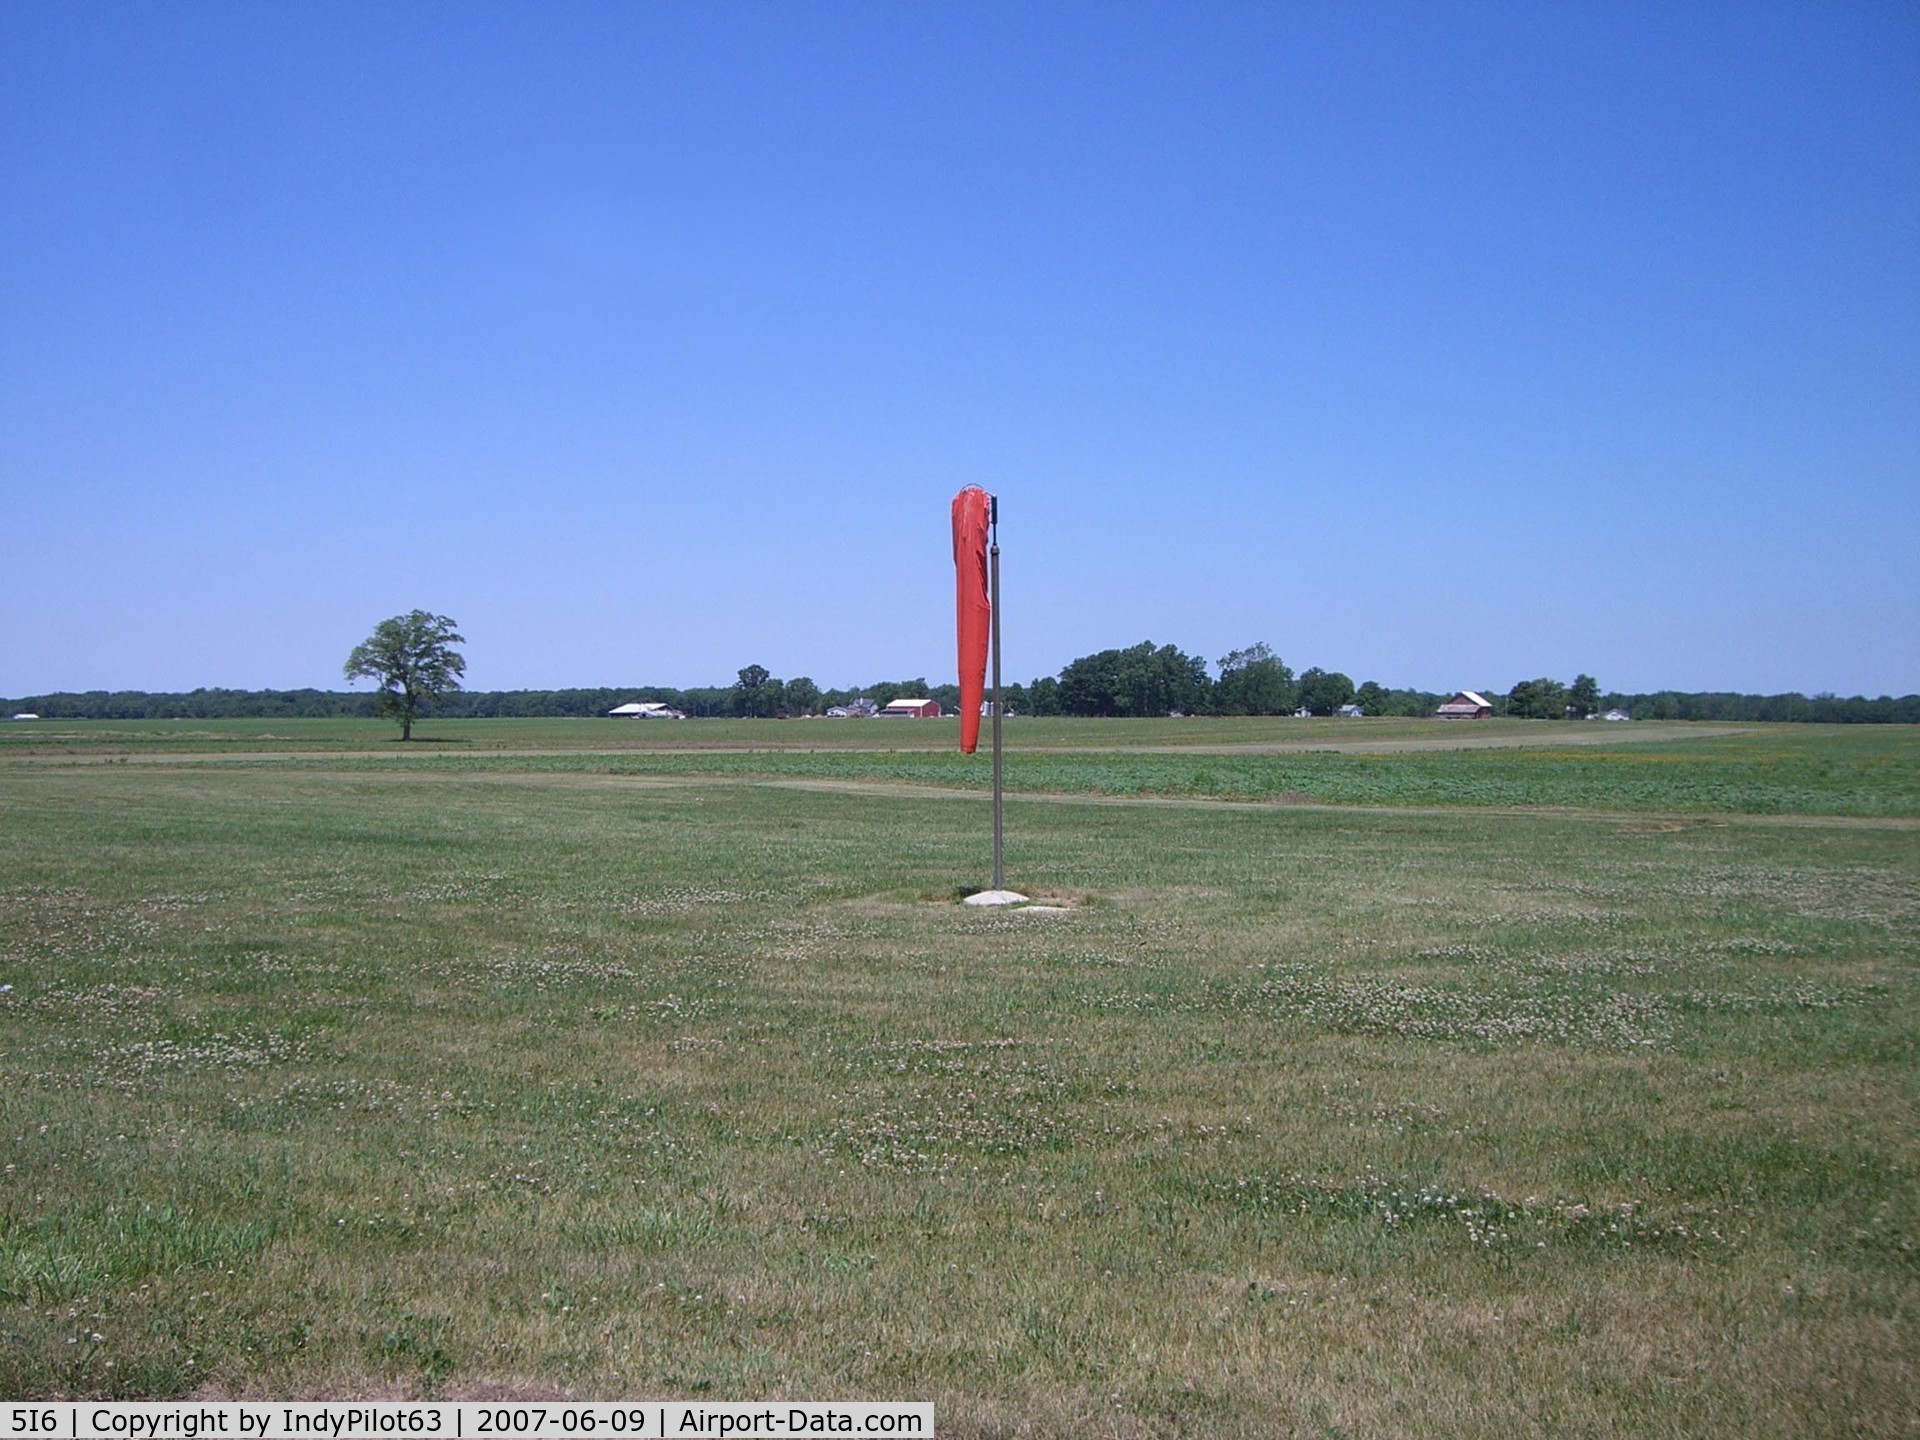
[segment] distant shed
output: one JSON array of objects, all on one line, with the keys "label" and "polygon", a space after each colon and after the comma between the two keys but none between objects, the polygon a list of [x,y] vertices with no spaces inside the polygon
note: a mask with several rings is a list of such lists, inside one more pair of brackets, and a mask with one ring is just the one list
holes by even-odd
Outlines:
[{"label": "distant shed", "polygon": [[882,718],[939,718],[943,714],[940,705],[930,698],[901,697],[889,702],[879,713]]},{"label": "distant shed", "polygon": [[1474,719],[1491,718],[1493,711],[1492,703],[1479,693],[1471,691],[1456,692],[1452,699],[1442,704],[1436,712],[1437,717],[1445,719]]}]

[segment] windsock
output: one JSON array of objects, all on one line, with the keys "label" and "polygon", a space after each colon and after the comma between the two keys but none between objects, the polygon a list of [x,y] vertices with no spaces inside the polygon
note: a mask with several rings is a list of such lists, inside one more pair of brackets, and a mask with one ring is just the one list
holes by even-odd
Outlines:
[{"label": "windsock", "polygon": [[972,754],[977,748],[989,645],[991,612],[987,566],[987,542],[991,512],[991,497],[976,485],[959,490],[952,502],[953,549],[956,568],[956,602],[960,707],[960,751]]}]

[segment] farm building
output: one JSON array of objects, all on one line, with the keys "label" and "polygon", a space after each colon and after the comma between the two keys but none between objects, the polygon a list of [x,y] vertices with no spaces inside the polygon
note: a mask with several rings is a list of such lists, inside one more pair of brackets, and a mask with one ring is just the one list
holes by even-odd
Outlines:
[{"label": "farm building", "polygon": [[889,702],[880,712],[881,717],[930,718],[939,718],[943,712],[937,702],[928,698],[901,697]]},{"label": "farm building", "polygon": [[1339,707],[1337,714],[1344,718],[1364,718],[1364,708],[1356,704],[1348,704]]},{"label": "farm building", "polygon": [[643,719],[686,719],[684,713],[658,702],[631,702],[614,708],[607,713],[610,717]]},{"label": "farm building", "polygon": [[1442,704],[1435,713],[1440,719],[1473,719],[1490,718],[1494,712],[1491,702],[1477,692],[1463,691],[1455,694],[1452,699]]},{"label": "farm building", "polygon": [[1629,722],[1632,718],[1630,714],[1616,708],[1607,710],[1600,718],[1605,722]]}]

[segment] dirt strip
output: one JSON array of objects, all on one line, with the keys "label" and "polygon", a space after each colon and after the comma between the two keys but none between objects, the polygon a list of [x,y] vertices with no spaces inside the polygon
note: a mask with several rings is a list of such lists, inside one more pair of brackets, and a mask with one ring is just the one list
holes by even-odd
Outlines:
[{"label": "dirt strip", "polygon": [[[1396,806],[1330,803],[1308,800],[1237,800],[1182,796],[1116,795],[1026,791],[1005,793],[1004,802],[1107,806],[1137,806],[1274,813],[1295,811],[1390,816],[1442,816],[1483,815],[1551,819],[1588,819],[1642,827],[1650,832],[1734,825],[1920,830],[1920,817],[1831,816],[1802,814],[1777,815],[1707,812],[1615,811],[1550,806]],[[964,799],[986,804],[988,792],[873,781],[771,777],[725,777],[721,782],[830,793],[850,793],[918,799]]]}]

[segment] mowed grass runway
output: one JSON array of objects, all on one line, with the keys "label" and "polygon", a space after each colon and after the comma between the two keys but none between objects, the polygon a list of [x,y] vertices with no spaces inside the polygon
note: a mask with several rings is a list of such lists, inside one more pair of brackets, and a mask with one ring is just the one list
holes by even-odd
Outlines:
[{"label": "mowed grass runway", "polygon": [[943,1435],[1897,1435],[1920,1421],[1920,1208],[1915,959],[1920,958],[1920,736],[1911,729],[1267,721],[1010,723],[1008,879],[1065,913],[974,912],[954,900],[987,880],[986,759],[946,755],[952,731],[913,722],[427,722],[413,746],[358,721],[20,725],[0,735],[0,1067],[0,1396],[531,1395],[934,1400]]}]

